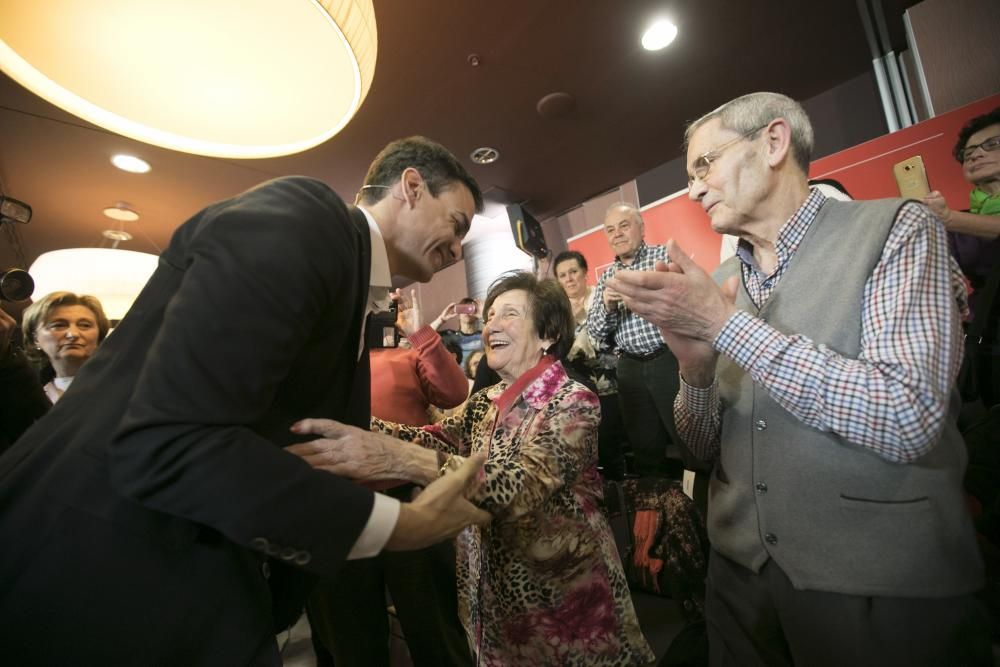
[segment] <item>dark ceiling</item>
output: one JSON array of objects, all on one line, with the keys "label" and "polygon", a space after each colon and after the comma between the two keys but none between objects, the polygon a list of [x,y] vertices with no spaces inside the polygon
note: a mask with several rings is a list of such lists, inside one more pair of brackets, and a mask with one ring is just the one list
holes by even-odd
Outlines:
[{"label": "dark ceiling", "polygon": [[[4,194],[26,201],[35,209],[33,221],[19,230],[28,264],[40,253],[57,248],[98,245],[102,230],[116,225],[100,212],[119,201],[127,202],[141,214],[141,220],[125,226],[136,238],[122,247],[149,252],[166,245],[173,230],[199,208],[278,175],[304,174],[323,179],[349,200],[359,187],[369,161],[387,141],[419,133],[444,143],[465,162],[484,190],[523,204],[542,221],[678,156],[684,123],[741,93],[770,88],[803,100],[871,69],[871,58],[856,1],[797,2],[792,0],[435,0],[427,2],[375,1],[379,49],[374,85],[359,112],[343,132],[315,149],[290,157],[262,160],[228,160],[191,156],[146,145],[107,132],[61,111],[0,74],[0,181]],[[638,43],[643,28],[657,15],[670,15],[681,31],[675,43],[660,52],[645,52]],[[559,90],[575,97],[575,108],[562,118],[544,118],[535,110],[539,98]],[[108,160],[114,153],[131,153],[146,159],[154,169],[147,175],[132,175],[115,169]],[[499,149],[500,161],[488,166],[472,165],[468,154],[481,145]],[[0,268],[18,263],[7,235],[0,237]],[[911,1],[884,1],[886,15],[899,17]],[[469,54],[479,55],[479,66],[470,65]]]}]

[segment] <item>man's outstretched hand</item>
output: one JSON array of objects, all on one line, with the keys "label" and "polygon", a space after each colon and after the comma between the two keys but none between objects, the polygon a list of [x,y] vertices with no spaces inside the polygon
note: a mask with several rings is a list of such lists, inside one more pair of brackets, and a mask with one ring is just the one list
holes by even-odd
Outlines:
[{"label": "man's outstretched hand", "polygon": [[479,453],[468,458],[461,467],[442,476],[425,488],[412,503],[401,503],[399,518],[385,548],[391,550],[411,550],[423,548],[450,538],[469,525],[482,525],[491,521],[492,516],[471,503],[467,497],[476,491],[481,483],[481,471],[486,459],[485,454]]}]

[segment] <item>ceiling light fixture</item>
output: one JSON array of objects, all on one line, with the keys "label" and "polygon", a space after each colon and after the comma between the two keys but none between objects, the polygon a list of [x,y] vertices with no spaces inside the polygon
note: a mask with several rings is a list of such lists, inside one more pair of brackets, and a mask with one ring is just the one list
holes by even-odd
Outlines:
[{"label": "ceiling light fixture", "polygon": [[120,202],[113,207],[109,207],[102,210],[105,216],[118,221],[127,222],[137,221],[141,216],[129,206],[123,202]]},{"label": "ceiling light fixture", "polygon": [[140,174],[148,173],[151,169],[149,163],[142,159],[131,155],[123,154],[117,154],[112,157],[111,161],[114,166],[124,171]]},{"label": "ceiling light fixture", "polygon": [[133,0],[95,0],[80,2],[0,2],[0,69],[26,88],[59,107],[112,132],[169,149],[214,157],[261,158],[297,153],[321,144],[342,129],[356,112],[370,89],[375,68],[377,36],[372,0],[286,0],[282,2],[247,2],[243,0],[206,0],[168,4]]},{"label": "ceiling light fixture", "polygon": [[[28,269],[35,282],[33,295],[35,299],[55,291],[68,291],[95,296],[99,299],[109,319],[115,322],[123,318],[158,265],[158,255],[118,248],[120,243],[132,240],[133,236],[124,229],[124,222],[138,220],[138,215],[126,202],[119,202],[114,206],[104,210],[104,214],[119,221],[116,229],[103,229],[98,247],[70,248],[42,253]],[[148,241],[159,251],[155,243],[147,236]]]},{"label": "ceiling light fixture", "polygon": [[641,40],[642,46],[647,50],[654,51],[659,50],[664,48],[674,41],[678,33],[678,27],[667,19],[661,19],[654,22],[644,33]]},{"label": "ceiling light fixture", "polygon": [[490,147],[481,147],[474,150],[470,155],[470,159],[476,164],[485,165],[496,162],[499,158],[499,151]]},{"label": "ceiling light fixture", "polygon": [[71,291],[76,293],[93,295],[99,299],[109,319],[116,321],[123,318],[157,266],[159,257],[152,254],[112,248],[74,248],[47,252],[40,255],[30,267],[29,273],[35,281],[34,300],[55,291]]}]

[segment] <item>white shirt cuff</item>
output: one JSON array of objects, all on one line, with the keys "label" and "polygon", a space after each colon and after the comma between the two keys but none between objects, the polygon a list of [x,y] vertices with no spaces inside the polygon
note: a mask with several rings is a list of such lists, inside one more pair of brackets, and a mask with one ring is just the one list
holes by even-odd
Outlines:
[{"label": "white shirt cuff", "polygon": [[373,557],[383,549],[395,527],[399,515],[400,505],[398,500],[379,493],[375,493],[373,506],[368,520],[363,530],[348,555],[348,560],[354,560]]}]

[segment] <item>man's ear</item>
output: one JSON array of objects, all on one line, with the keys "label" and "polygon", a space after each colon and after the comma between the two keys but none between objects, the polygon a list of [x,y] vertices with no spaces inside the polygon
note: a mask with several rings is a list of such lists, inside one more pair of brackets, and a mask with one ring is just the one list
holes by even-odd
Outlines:
[{"label": "man's ear", "polygon": [[424,181],[418,170],[412,167],[408,167],[402,173],[400,177],[401,189],[404,201],[411,208],[416,205],[417,201],[421,195],[421,191],[425,186]]},{"label": "man's ear", "polygon": [[773,168],[779,166],[786,158],[790,157],[791,147],[791,130],[790,126],[786,120],[782,118],[777,118],[770,123],[763,131],[767,147],[767,158],[768,166]]}]

